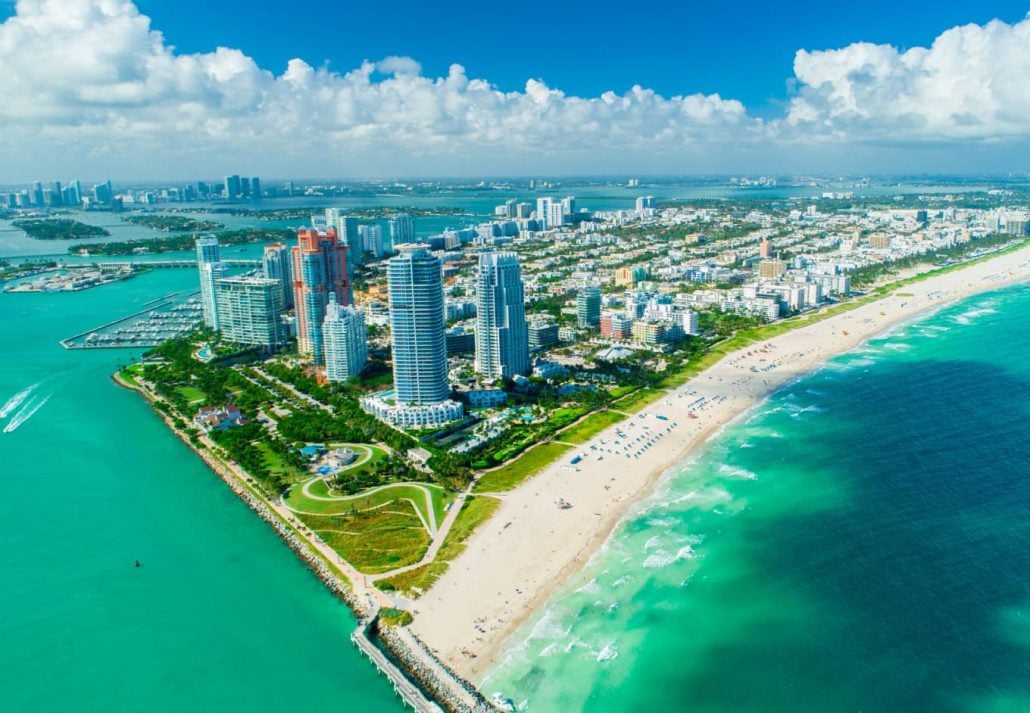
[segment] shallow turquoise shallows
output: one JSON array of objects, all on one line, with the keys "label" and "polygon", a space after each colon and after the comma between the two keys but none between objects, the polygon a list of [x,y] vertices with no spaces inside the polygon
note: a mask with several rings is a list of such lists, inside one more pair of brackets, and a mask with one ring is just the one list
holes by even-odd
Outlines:
[{"label": "shallow turquoise shallows", "polygon": [[[0,711],[403,711],[391,688],[348,642],[355,621],[275,536],[186,447],[173,437],[135,394],[116,387],[108,376],[133,355],[123,351],[65,351],[57,340],[142,308],[143,302],[178,289],[195,287],[196,273],[189,270],[160,270],[132,280],[76,294],[0,294],[0,414],[0,471],[3,481],[0,515],[5,533],[0,542]],[[21,402],[11,398],[35,385]]]},{"label": "shallow turquoise shallows", "polygon": [[1030,712],[1030,287],[1024,286],[976,297],[891,332],[788,387],[731,426],[690,463],[669,472],[654,495],[627,517],[601,552],[515,635],[503,660],[488,676],[486,692],[502,691],[530,711],[688,711],[692,713],[978,713]]}]

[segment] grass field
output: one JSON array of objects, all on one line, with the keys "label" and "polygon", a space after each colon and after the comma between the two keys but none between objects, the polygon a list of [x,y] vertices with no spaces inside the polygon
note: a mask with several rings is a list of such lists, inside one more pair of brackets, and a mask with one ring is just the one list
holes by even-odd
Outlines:
[{"label": "grass field", "polygon": [[485,496],[470,496],[465,502],[443,544],[437,553],[435,560],[431,563],[380,581],[378,585],[385,590],[398,590],[412,597],[417,597],[426,591],[447,570],[450,561],[457,557],[465,549],[467,541],[477,527],[487,520],[501,503],[498,499]]},{"label": "grass field", "polygon": [[290,482],[299,482],[309,477],[309,474],[299,468],[285,464],[279,455],[266,443],[262,441],[258,441],[254,443],[255,447],[261,454],[265,465],[272,476],[281,474]]},{"label": "grass field", "polygon": [[611,404],[612,408],[629,413],[634,413],[642,409],[648,405],[660,399],[664,395],[664,391],[654,389],[647,388],[638,390],[622,399]]},{"label": "grass field", "polygon": [[594,413],[567,430],[556,435],[556,439],[565,442],[576,444],[582,444],[608,427],[625,419],[624,415],[615,411],[607,410]]},{"label": "grass field", "polygon": [[[352,496],[330,496],[325,480],[319,479],[311,482],[310,491],[316,498],[306,497],[300,484],[292,488],[285,501],[287,506],[297,511],[318,514],[346,514],[356,511],[366,510],[396,501],[409,505],[406,500],[413,502],[427,522],[431,521],[425,502],[425,494],[424,489],[429,491],[438,527],[445,516],[445,505],[452,500],[453,496],[438,485],[426,483],[413,484],[401,483],[380,486]],[[320,500],[327,497],[333,500]]]},{"label": "grass field", "polygon": [[537,473],[570,450],[570,446],[553,443],[544,443],[529,450],[510,463],[494,471],[486,473],[476,484],[473,492],[498,492],[511,490],[529,477]]},{"label": "grass field", "polygon": [[423,556],[431,540],[409,502],[396,501],[378,509],[353,513],[332,515],[297,514],[298,518],[313,531],[334,550],[361,572],[374,574],[417,563]]},{"label": "grass field", "polygon": [[198,405],[203,404],[206,400],[206,394],[198,388],[189,385],[177,386],[176,389],[187,401],[191,405]]}]

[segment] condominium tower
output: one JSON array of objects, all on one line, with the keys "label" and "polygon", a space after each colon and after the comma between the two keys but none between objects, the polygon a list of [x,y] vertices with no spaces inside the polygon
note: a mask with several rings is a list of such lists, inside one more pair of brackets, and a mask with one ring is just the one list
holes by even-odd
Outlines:
[{"label": "condominium tower", "polygon": [[200,283],[200,297],[203,310],[203,320],[205,325],[213,329],[218,329],[217,307],[215,301],[214,284],[216,280],[226,275],[225,267],[220,261],[219,243],[217,238],[209,237],[207,238],[199,238],[195,242]]},{"label": "condominium tower", "polygon": [[324,349],[322,325],[330,293],[334,293],[340,304],[346,305],[350,303],[350,289],[347,274],[347,246],[340,243],[335,228],[330,228],[324,233],[311,229],[298,229],[298,244],[292,248],[294,303],[296,308],[298,348],[300,353],[311,355],[316,365],[322,365],[324,358]]},{"label": "condominium tower", "polygon": [[367,334],[363,312],[353,307],[339,305],[336,301],[335,294],[330,293],[323,328],[326,376],[329,381],[345,381],[360,374],[367,362]]},{"label": "condominium tower", "polygon": [[528,329],[525,317],[524,289],[518,257],[513,253],[484,252],[480,255],[477,280],[477,311],[475,339],[476,343],[475,369],[485,379],[511,378],[516,375],[529,373],[530,367],[528,337]]},{"label": "condominium tower", "polygon": [[441,261],[428,252],[428,246],[421,244],[406,244],[397,247],[401,254],[390,259],[388,266],[388,284],[393,354],[394,396],[398,404],[417,405],[429,405],[445,401],[450,394],[445,336],[444,304]]},{"label": "condominium tower", "polygon": [[279,281],[283,294],[283,309],[292,309],[294,304],[293,283],[293,272],[291,264],[291,255],[289,247],[283,243],[273,243],[266,246],[263,254],[262,265],[264,277]]},{"label": "condominium tower", "polygon": [[215,298],[220,331],[224,338],[237,344],[263,347],[267,350],[277,349],[287,341],[287,331],[282,321],[282,287],[279,281],[262,277],[235,276],[222,278],[215,281]]}]

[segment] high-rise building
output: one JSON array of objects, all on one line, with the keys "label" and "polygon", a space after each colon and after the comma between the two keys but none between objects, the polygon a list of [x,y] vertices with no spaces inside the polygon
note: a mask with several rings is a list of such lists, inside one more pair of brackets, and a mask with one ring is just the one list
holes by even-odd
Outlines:
[{"label": "high-rise building", "polygon": [[93,197],[95,202],[101,204],[108,204],[112,202],[114,197],[112,183],[109,181],[101,184],[95,184],[93,187]]},{"label": "high-rise building", "polygon": [[324,357],[326,369],[326,376],[329,381],[345,381],[360,374],[367,362],[367,334],[363,312],[353,307],[339,305],[336,301],[335,294],[330,292],[325,316],[322,327],[324,343]]},{"label": "high-rise building", "polygon": [[515,217],[521,219],[527,219],[531,217],[532,211],[532,204],[526,202],[522,202],[515,205]]},{"label": "high-rise building", "polygon": [[201,301],[203,309],[203,317],[205,325],[213,329],[218,329],[217,307],[215,299],[215,281],[225,276],[225,267],[220,261],[220,252],[217,237],[198,238],[195,243],[200,282]]},{"label": "high-rise building", "polygon": [[581,289],[577,295],[577,302],[576,306],[577,314],[577,322],[579,327],[599,327],[601,310],[601,296],[600,289],[596,286],[589,285]]},{"label": "high-rise building", "polygon": [[251,194],[251,186],[249,177],[240,177],[240,194],[242,198],[249,198]]},{"label": "high-rise building", "polygon": [[330,228],[324,233],[311,229],[298,229],[298,244],[292,248],[292,260],[295,309],[296,307],[298,348],[300,353],[311,355],[316,365],[321,365],[324,358],[322,327],[329,293],[334,293],[340,304],[350,304],[350,288],[347,276],[347,247],[339,242],[335,228]]},{"label": "high-rise building", "polygon": [[253,198],[258,199],[262,198],[262,192],[261,185],[259,177],[252,177],[250,180],[250,184],[251,194]]},{"label": "high-rise building", "polygon": [[231,200],[239,197],[242,192],[242,186],[240,176],[235,174],[225,176],[224,181],[224,188],[225,198]]},{"label": "high-rise building", "polygon": [[536,203],[536,219],[541,225],[542,229],[547,230],[556,227],[550,223],[552,215],[553,200],[549,197],[538,197]]},{"label": "high-rise building", "polygon": [[268,350],[275,350],[287,342],[287,329],[282,320],[283,309],[281,283],[277,280],[260,277],[235,276],[218,278],[214,283],[216,311],[219,330],[224,338],[236,344],[263,347]]},{"label": "high-rise building", "polygon": [[654,216],[656,209],[656,202],[654,196],[641,196],[636,199],[636,212],[639,218]]},{"label": "high-rise building", "polygon": [[772,257],[772,244],[770,239],[767,237],[761,240],[759,248],[759,256],[763,259],[767,259]]},{"label": "high-rise building", "polygon": [[545,349],[553,346],[557,344],[559,340],[558,335],[558,326],[554,321],[537,319],[529,323],[528,328],[528,341],[530,349]]},{"label": "high-rise building", "polygon": [[513,253],[484,252],[480,255],[477,279],[477,305],[475,370],[485,379],[511,378],[516,375],[528,373],[530,369],[528,331],[525,316],[525,306],[524,289],[518,257]]},{"label": "high-rise building", "polygon": [[399,405],[430,405],[447,400],[450,393],[445,336],[444,303],[441,262],[422,244],[406,244],[399,246],[400,255],[390,258],[387,271],[393,356],[394,397]]},{"label": "high-rise building", "polygon": [[44,190],[40,181],[34,181],[31,195],[32,205],[36,207],[42,207],[44,204]]},{"label": "high-rise building", "polygon": [[698,317],[697,313],[691,310],[686,310],[682,315],[681,321],[683,332],[688,335],[695,336],[700,334]]},{"label": "high-rise building", "polygon": [[292,309],[294,305],[293,274],[291,252],[288,246],[283,243],[272,243],[265,247],[262,260],[263,274],[266,278],[278,280],[283,292],[283,310]]},{"label": "high-rise building", "polygon": [[357,219],[353,217],[342,215],[339,208],[328,208],[325,212],[326,227],[335,228],[340,239],[348,248],[348,260],[349,276],[353,276],[353,266],[362,264],[362,256],[365,249],[362,242]]},{"label": "high-rise building", "polygon": [[359,238],[359,242],[365,252],[372,254],[379,259],[388,253],[383,234],[382,226],[378,224],[364,225],[357,226],[357,230]]},{"label": "high-rise building", "polygon": [[415,235],[414,222],[413,218],[406,214],[397,214],[390,218],[388,222],[391,242],[391,248],[396,249],[398,245],[413,243],[415,242]]}]

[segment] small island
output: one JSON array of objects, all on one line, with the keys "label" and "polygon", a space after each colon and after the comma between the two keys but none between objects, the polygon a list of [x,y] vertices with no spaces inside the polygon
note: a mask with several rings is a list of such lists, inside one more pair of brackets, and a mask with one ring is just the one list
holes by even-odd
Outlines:
[{"label": "small island", "polygon": [[124,218],[128,222],[137,226],[145,227],[166,232],[186,232],[219,230],[225,227],[223,223],[207,220],[199,220],[194,218],[176,215],[140,214],[142,215],[131,215]]},{"label": "small island", "polygon": [[[68,252],[72,254],[81,254],[87,251],[89,255],[107,256],[118,256],[145,253],[157,253],[191,251],[195,244],[193,234],[183,233],[164,238],[155,238],[92,244],[76,244],[69,247]],[[289,240],[296,234],[292,230],[247,228],[238,230],[226,231],[213,234],[222,246],[229,246]]]},{"label": "small island", "polygon": [[48,218],[44,219],[22,219],[13,221],[12,225],[23,231],[31,238],[39,240],[74,240],[109,236],[110,232],[104,228],[84,223],[73,219],[61,218]]}]

